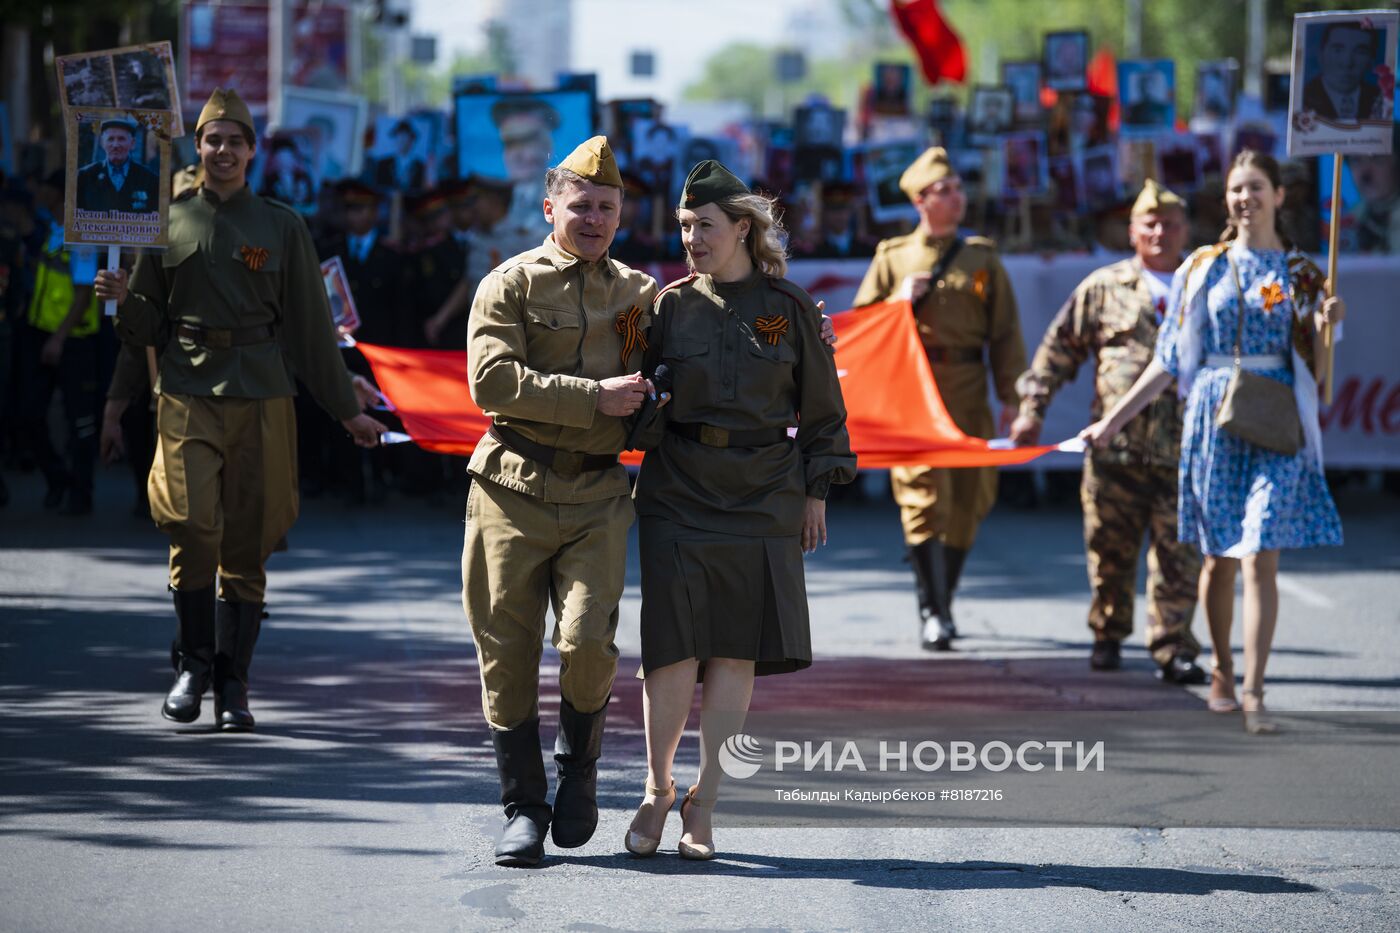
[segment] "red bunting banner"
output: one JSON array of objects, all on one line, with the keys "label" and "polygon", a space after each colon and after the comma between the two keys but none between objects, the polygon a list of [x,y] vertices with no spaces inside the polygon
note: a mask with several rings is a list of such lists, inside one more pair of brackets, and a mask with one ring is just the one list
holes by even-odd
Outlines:
[{"label": "red bunting banner", "polygon": [[[907,301],[874,305],[833,315],[833,322],[838,338],[835,360],[846,406],[852,447],[862,468],[926,465],[944,467],[991,466],[1024,463],[1057,448],[1053,445],[1008,449],[994,448],[985,440],[968,437],[958,429],[941,401]],[[446,454],[469,455],[491,422],[473,403],[468,386],[465,352],[404,349],[358,343],[358,347],[371,364],[376,381],[402,421],[409,436],[423,449]],[[623,463],[640,464],[641,452],[623,454]]]}]

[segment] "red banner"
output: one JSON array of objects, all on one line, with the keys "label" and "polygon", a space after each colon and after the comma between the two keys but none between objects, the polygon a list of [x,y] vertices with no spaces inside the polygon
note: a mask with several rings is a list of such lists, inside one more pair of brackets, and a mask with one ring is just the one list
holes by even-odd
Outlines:
[{"label": "red banner", "polygon": [[[1056,448],[1052,445],[1011,449],[992,449],[985,440],[967,437],[955,425],[940,398],[907,302],[891,302],[836,314],[832,319],[838,338],[835,360],[848,413],[848,431],[861,468],[925,465],[947,467],[985,466],[1024,463]],[[378,385],[394,407],[411,439],[426,450],[468,456],[491,422],[470,399],[465,352],[392,348],[360,343],[358,347],[371,364]],[[640,463],[640,451],[623,455],[625,463]]]}]

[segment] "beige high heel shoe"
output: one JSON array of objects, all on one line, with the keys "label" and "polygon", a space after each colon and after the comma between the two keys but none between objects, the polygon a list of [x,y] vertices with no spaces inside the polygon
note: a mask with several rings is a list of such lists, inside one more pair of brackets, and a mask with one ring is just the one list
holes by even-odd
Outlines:
[{"label": "beige high heel shoe", "polygon": [[[715,858],[717,853],[714,844],[688,843],[681,839],[678,843],[678,854],[682,859],[691,860],[711,860]],[[704,799],[696,797],[695,793],[698,789],[698,785],[690,788],[681,803],[680,812],[683,821],[687,805],[703,809],[713,809],[717,802],[717,798]]]},{"label": "beige high heel shoe", "polygon": [[1279,724],[1269,717],[1263,703],[1264,690],[1242,690],[1243,704],[1243,714],[1245,730],[1251,734],[1272,734],[1279,731]]},{"label": "beige high heel shoe", "polygon": [[1241,710],[1240,705],[1235,696],[1233,670],[1216,667],[1212,667],[1211,676],[1211,694],[1208,699],[1208,710],[1214,713],[1231,713]]},{"label": "beige high heel shoe", "polygon": [[[656,853],[662,837],[651,838],[629,829],[625,836],[624,843],[626,849],[633,854],[640,857],[650,857]],[[646,784],[645,789],[646,796],[669,799],[664,811],[668,814],[675,801],[675,784],[673,779],[670,785],[667,789],[659,789]],[[665,820],[663,816],[662,827],[663,835]]]}]

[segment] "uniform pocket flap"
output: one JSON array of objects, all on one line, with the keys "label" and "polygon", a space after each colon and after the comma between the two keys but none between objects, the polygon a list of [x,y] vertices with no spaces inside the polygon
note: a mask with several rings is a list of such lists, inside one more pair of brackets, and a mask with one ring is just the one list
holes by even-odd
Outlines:
[{"label": "uniform pocket flap", "polygon": [[526,320],[530,323],[537,324],[555,330],[581,327],[577,313],[570,310],[545,307],[526,307],[525,312]]},{"label": "uniform pocket flap", "polygon": [[198,241],[183,241],[172,243],[161,255],[161,263],[164,268],[174,268],[178,266],[197,251],[199,246]]},{"label": "uniform pocket flap", "polygon": [[748,342],[749,351],[754,355],[758,356],[769,362],[792,363],[797,362],[797,351],[788,341],[780,339],[776,345],[769,344],[765,338],[761,338],[756,342]]},{"label": "uniform pocket flap", "polygon": [[676,358],[683,358],[702,355],[708,352],[709,341],[688,338],[675,338],[671,343],[664,355]]}]

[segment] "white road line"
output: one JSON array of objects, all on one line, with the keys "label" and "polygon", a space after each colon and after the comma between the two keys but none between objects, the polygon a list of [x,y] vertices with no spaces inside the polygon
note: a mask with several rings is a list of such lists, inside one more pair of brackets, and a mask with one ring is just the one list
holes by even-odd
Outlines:
[{"label": "white road line", "polygon": [[1280,573],[1277,579],[1278,588],[1280,593],[1290,598],[1295,599],[1313,608],[1324,609],[1331,609],[1335,607],[1335,603],[1312,587],[1300,582],[1288,575]]}]

